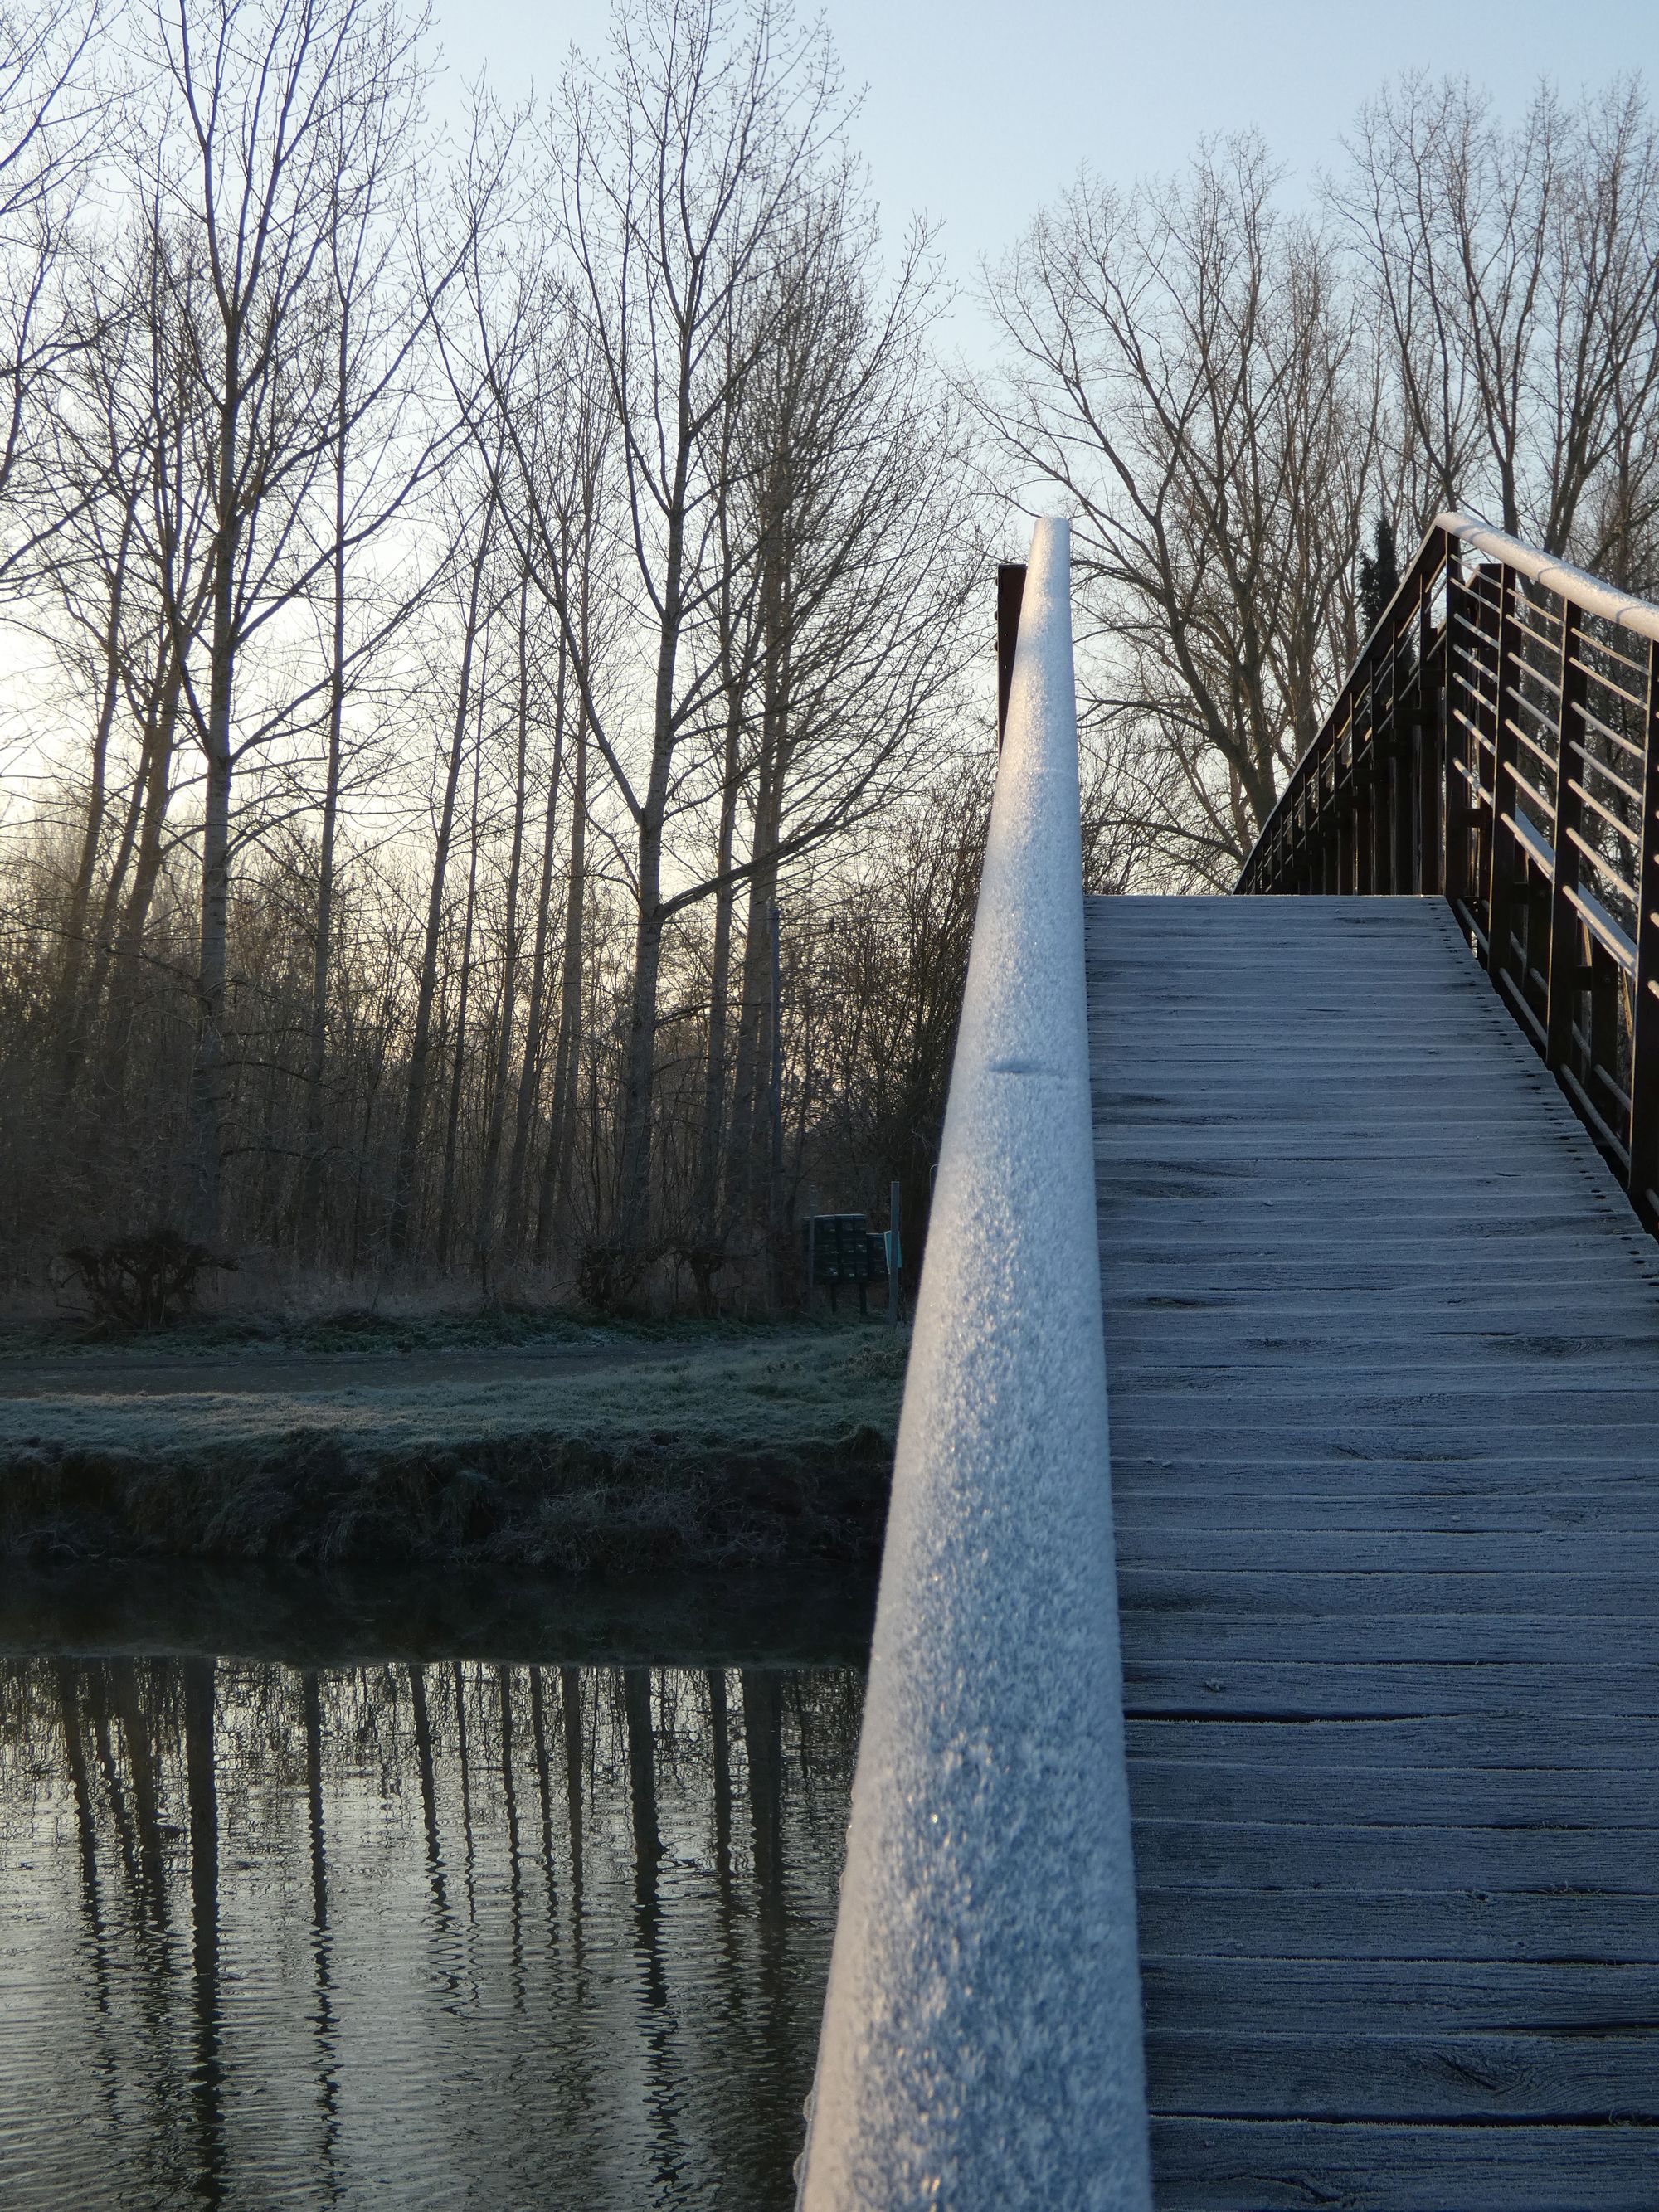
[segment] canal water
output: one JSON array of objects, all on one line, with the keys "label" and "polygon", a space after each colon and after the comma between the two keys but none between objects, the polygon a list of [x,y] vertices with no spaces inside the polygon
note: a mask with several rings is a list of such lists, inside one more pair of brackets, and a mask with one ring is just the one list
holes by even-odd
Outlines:
[{"label": "canal water", "polygon": [[9,2212],[102,2212],[102,2208],[383,2206],[634,2212],[643,2206],[780,2212],[791,2203],[832,1934],[862,1695],[862,1666],[843,1652],[817,1664],[801,1657],[573,1660],[550,1656],[365,1659],[40,1650],[0,1659],[0,2203]]}]

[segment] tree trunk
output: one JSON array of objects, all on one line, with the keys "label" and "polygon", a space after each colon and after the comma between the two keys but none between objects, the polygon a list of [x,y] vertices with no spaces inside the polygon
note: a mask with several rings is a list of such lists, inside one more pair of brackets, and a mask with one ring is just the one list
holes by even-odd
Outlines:
[{"label": "tree trunk", "polygon": [[550,1256],[555,1234],[567,1235],[569,1224],[581,1027],[582,943],[585,912],[586,807],[587,726],[585,709],[579,702],[572,792],[572,808],[561,988],[561,1002],[548,1141],[542,1173],[535,1245],[536,1264],[544,1267]]},{"label": "tree trunk", "polygon": [[430,1056],[432,1020],[447,864],[453,829],[454,804],[471,707],[472,668],[494,499],[493,491],[484,515],[472,569],[457,695],[428,898],[420,979],[388,1228],[388,1246],[394,1261],[405,1258],[411,1241],[412,1206]]},{"label": "tree trunk", "polygon": [[770,987],[769,908],[776,900],[778,789],[775,743],[770,731],[763,732],[759,785],[753,834],[752,867],[747,890],[738,1035],[726,1159],[726,1212],[729,1218],[752,1214],[761,1180],[756,1176],[753,1152],[757,1115],[765,1081],[765,1030]]},{"label": "tree trunk", "polygon": [[130,507],[124,517],[114,571],[111,581],[107,625],[105,633],[103,678],[94,738],[86,823],[65,920],[65,957],[59,992],[58,1093],[61,1106],[66,1106],[77,1082],[83,1055],[88,1008],[81,998],[87,951],[86,933],[106,810],[108,745],[120,690],[120,626],[132,516]]},{"label": "tree trunk", "polygon": [[[735,896],[732,885],[725,884],[715,895],[702,1119],[699,1154],[696,1214],[699,1237],[708,1252],[714,1252],[721,1241],[718,1215],[720,1149],[725,1095],[732,920]],[[716,875],[726,876],[732,866],[739,779],[742,692],[734,683],[728,691],[720,811],[717,838]]]},{"label": "tree trunk", "polygon": [[349,317],[343,313],[339,332],[337,372],[338,401],[334,459],[334,539],[332,564],[332,627],[325,786],[321,814],[317,903],[305,1077],[305,1118],[301,1179],[296,1211],[296,1242],[302,1255],[315,1262],[320,1256],[325,1142],[325,1088],[337,828],[341,773],[345,667],[346,586],[346,494],[348,459]]},{"label": "tree trunk", "polygon": [[[517,737],[514,809],[507,886],[502,971],[495,1063],[488,1106],[475,1238],[475,1259],[482,1295],[488,1296],[489,1269],[495,1247],[497,1183],[511,1071],[520,947],[519,907],[526,800],[529,696],[527,625],[529,580],[527,569],[521,580],[518,629]],[[533,1048],[532,1041],[526,1039],[526,1053]]]},{"label": "tree trunk", "polygon": [[[222,1204],[222,1176],[226,1105],[226,1021],[232,775],[231,715],[234,669],[234,598],[237,532],[234,515],[222,525],[214,553],[213,620],[209,705],[204,744],[206,758],[198,981],[198,1036],[189,1092],[190,1149],[189,1225],[193,1241],[216,1249],[221,1237]],[[228,508],[233,495],[230,474],[234,427],[223,433],[223,503]]]},{"label": "tree trunk", "polygon": [[544,1060],[544,1028],[553,896],[555,850],[567,699],[568,649],[561,631],[556,690],[554,746],[544,817],[532,973],[514,1121],[514,1134],[507,1184],[509,1249],[521,1253],[526,1241],[526,1188],[530,1144]]},{"label": "tree trunk", "polygon": [[475,739],[474,773],[471,816],[468,881],[465,913],[462,956],[449,1097],[446,1129],[436,1259],[441,1270],[448,1266],[453,1224],[459,1132],[465,1069],[465,1056],[471,991],[477,868],[479,793],[483,735],[480,728]]}]

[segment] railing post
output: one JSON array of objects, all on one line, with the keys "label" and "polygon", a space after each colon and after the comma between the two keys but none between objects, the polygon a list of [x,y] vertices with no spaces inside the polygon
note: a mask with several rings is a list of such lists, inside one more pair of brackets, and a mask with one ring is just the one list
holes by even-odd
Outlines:
[{"label": "railing post", "polygon": [[1571,600],[1563,598],[1556,802],[1551,834],[1554,859],[1550,915],[1547,1004],[1547,1064],[1553,1070],[1566,1065],[1570,1058],[1574,1012],[1580,988],[1580,922],[1570,895],[1578,888],[1581,859],[1573,836],[1580,828],[1583,807],[1577,792],[1569,786],[1583,781],[1582,766],[1574,764],[1570,750],[1575,732],[1583,732],[1584,678],[1578,665],[1583,613]]},{"label": "railing post", "polygon": [[[1400,657],[1403,639],[1415,624],[1415,608],[1408,617],[1390,624],[1391,719],[1394,738],[1390,763],[1391,818],[1393,836],[1389,890],[1395,895],[1407,895],[1413,889],[1417,874],[1417,800],[1420,782],[1417,771],[1417,757],[1420,738],[1420,711],[1402,724],[1404,708],[1401,680]],[[1412,696],[1409,684],[1405,696]]]},{"label": "railing post", "polygon": [[1659,641],[1649,641],[1636,914],[1637,959],[1632,1018],[1629,1195],[1649,1230],[1659,1225]]},{"label": "railing post", "polygon": [[1366,714],[1363,732],[1356,724],[1351,737],[1352,784],[1354,798],[1354,891],[1359,895],[1374,894],[1378,888],[1376,866],[1377,804],[1377,757],[1375,738],[1376,707],[1373,672],[1371,686],[1368,686],[1365,700]]},{"label": "railing post", "polygon": [[[1446,888],[1442,817],[1444,776],[1437,688],[1431,670],[1431,588],[1426,581],[1421,591],[1417,613],[1418,711],[1414,738],[1418,790],[1419,845],[1416,890],[1420,896],[1443,895]],[[1443,637],[1443,682],[1445,644]]]},{"label": "railing post", "polygon": [[1445,842],[1444,890],[1449,903],[1467,905],[1471,887],[1469,871],[1469,825],[1473,810],[1468,780],[1468,740],[1466,726],[1459,721],[1460,695],[1455,622],[1467,592],[1462,580],[1461,542],[1449,535],[1447,543],[1444,663],[1439,697],[1444,786],[1443,815]]},{"label": "railing post", "polygon": [[1520,588],[1520,578],[1504,564],[1498,565],[1498,602],[1493,723],[1493,780],[1487,897],[1488,964],[1494,986],[1512,964],[1511,940],[1520,850],[1517,835],[1504,821],[1505,813],[1512,815],[1519,803],[1514,773],[1517,763],[1517,743],[1506,703],[1518,690],[1511,595]]}]

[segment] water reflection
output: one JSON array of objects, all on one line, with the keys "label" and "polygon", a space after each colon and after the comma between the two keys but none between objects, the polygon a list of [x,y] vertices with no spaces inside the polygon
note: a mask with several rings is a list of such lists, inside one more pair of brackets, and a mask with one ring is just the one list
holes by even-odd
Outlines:
[{"label": "water reflection", "polygon": [[12,2212],[46,2208],[327,2205],[604,2208],[787,2206],[828,1960],[862,1690],[856,1669],[404,1665],[323,1670],[194,1658],[0,1661],[0,2201]]}]

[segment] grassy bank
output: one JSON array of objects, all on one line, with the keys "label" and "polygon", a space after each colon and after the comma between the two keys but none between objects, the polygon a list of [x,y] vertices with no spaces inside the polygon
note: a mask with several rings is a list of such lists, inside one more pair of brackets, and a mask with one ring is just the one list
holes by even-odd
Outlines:
[{"label": "grassy bank", "polygon": [[878,1554],[902,1373],[902,1352],[876,1330],[823,1329],[632,1341],[611,1361],[590,1342],[579,1359],[497,1367],[488,1357],[352,1362],[324,1387],[285,1388],[282,1361],[187,1389],[144,1388],[145,1362],[135,1354],[111,1363],[88,1382],[0,1400],[0,1552],[33,1560],[164,1556],[219,1559],[501,1565],[624,1575],[690,1563],[870,1562]]}]

